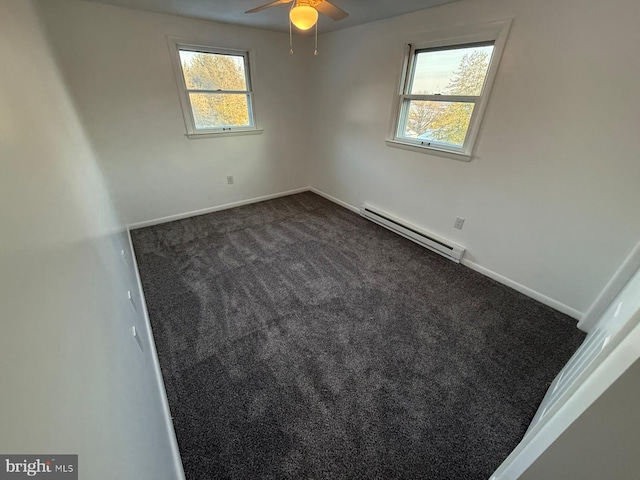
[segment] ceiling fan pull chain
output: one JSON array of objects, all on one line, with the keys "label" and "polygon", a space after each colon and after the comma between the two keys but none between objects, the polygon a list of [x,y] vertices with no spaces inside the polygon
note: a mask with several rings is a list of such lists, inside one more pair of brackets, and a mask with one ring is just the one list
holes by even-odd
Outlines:
[{"label": "ceiling fan pull chain", "polygon": [[[293,34],[290,30],[294,27],[291,24],[291,16],[289,16],[289,55],[293,55]],[[289,11],[293,10],[294,5],[295,7],[296,2],[291,2],[291,8],[289,8]]]},{"label": "ceiling fan pull chain", "polygon": [[314,56],[318,56],[318,24],[316,21],[315,28],[315,47]]},{"label": "ceiling fan pull chain", "polygon": [[292,36],[292,24],[290,20],[289,22],[289,27],[290,45],[290,49],[289,54],[292,55],[294,54]]}]

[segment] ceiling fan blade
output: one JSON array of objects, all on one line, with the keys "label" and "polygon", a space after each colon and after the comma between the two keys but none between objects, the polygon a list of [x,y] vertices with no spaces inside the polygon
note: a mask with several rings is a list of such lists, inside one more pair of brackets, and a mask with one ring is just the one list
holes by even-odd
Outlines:
[{"label": "ceiling fan blade", "polygon": [[258,7],[245,12],[246,13],[253,13],[261,11],[270,7],[276,6],[276,5],[289,3],[294,0],[276,0],[272,2]]},{"label": "ceiling fan blade", "polygon": [[347,17],[348,13],[325,0],[324,0],[314,5],[315,9],[321,13],[329,17],[335,21],[341,20]]}]

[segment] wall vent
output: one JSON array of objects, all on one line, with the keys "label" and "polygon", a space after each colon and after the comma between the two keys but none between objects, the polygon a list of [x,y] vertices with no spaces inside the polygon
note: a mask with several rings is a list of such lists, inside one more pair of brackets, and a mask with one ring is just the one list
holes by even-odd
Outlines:
[{"label": "wall vent", "polygon": [[442,239],[433,234],[422,231],[416,227],[379,210],[373,208],[367,205],[363,205],[360,209],[360,214],[364,217],[396,233],[457,263],[459,263],[465,252],[465,248]]}]

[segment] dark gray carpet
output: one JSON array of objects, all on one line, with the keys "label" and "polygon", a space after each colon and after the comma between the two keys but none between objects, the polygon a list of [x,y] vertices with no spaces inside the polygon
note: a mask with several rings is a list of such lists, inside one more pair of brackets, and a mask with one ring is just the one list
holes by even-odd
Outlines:
[{"label": "dark gray carpet", "polygon": [[443,258],[313,194],[306,193],[133,231],[133,237],[161,365],[187,479],[486,479],[521,439],[550,382],[583,339],[573,320],[483,276]]}]

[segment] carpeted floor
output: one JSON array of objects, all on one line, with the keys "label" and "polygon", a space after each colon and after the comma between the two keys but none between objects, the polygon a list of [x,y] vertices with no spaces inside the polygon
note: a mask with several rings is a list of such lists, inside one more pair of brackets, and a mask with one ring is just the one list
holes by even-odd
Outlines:
[{"label": "carpeted floor", "polygon": [[548,385],[583,339],[573,320],[461,265],[457,265],[312,193],[305,193],[134,231],[133,238],[160,361],[187,479],[448,479],[486,479],[520,441]]}]

